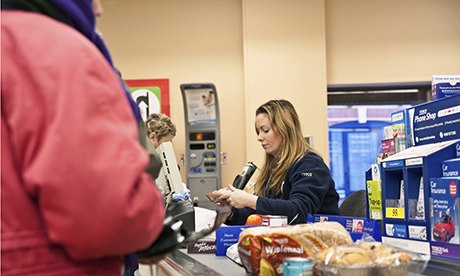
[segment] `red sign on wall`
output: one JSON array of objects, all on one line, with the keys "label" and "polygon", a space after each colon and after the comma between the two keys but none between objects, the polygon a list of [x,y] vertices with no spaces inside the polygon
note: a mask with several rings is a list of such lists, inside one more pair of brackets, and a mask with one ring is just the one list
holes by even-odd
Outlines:
[{"label": "red sign on wall", "polygon": [[163,113],[170,117],[170,107],[169,84],[169,79],[144,79],[140,80],[125,80],[128,86],[132,96],[134,100],[139,107],[140,112],[144,122],[150,114],[155,113]]}]

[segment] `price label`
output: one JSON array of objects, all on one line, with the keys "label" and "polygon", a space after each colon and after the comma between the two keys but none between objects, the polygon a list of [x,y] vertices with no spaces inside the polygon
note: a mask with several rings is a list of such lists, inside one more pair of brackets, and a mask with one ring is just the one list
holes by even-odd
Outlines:
[{"label": "price label", "polygon": [[404,208],[399,208],[390,207],[386,208],[386,218],[404,219],[405,218],[404,213]]}]

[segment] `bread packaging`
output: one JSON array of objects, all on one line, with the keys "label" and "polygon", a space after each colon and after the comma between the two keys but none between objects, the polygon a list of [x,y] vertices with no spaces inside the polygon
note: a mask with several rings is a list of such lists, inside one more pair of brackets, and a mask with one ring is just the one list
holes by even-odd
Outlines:
[{"label": "bread packaging", "polygon": [[313,258],[318,254],[324,250],[334,246],[352,245],[352,240],[347,230],[340,224],[336,222],[321,222],[323,223],[305,224],[301,224],[292,226],[276,227],[255,227],[244,230],[240,235],[238,242],[238,252],[242,263],[248,273],[264,275],[282,275],[283,271],[283,259],[290,257],[304,257]]},{"label": "bread packaging", "polygon": [[369,275],[376,276],[400,276],[406,275],[410,272],[422,273],[429,259],[429,256],[413,253],[378,242],[357,242],[356,244],[344,246],[332,247],[320,252],[314,257],[315,261],[315,275],[365,276]]}]

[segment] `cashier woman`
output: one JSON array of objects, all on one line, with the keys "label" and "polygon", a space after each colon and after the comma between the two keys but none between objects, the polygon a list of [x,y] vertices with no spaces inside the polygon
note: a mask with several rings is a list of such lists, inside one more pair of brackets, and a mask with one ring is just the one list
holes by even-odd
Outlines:
[{"label": "cashier woman", "polygon": [[338,206],[339,196],[335,189],[335,185],[328,168],[321,157],[311,148],[302,134],[299,118],[293,105],[288,100],[270,100],[256,110],[255,126],[257,138],[265,152],[265,160],[255,184],[255,195],[237,189],[232,186],[216,191],[216,195],[223,203],[227,203],[232,206],[232,213],[226,223],[232,225],[243,225],[250,214],[282,215],[287,216],[289,224],[296,224],[305,223],[307,215],[316,213],[338,215],[339,211]]}]

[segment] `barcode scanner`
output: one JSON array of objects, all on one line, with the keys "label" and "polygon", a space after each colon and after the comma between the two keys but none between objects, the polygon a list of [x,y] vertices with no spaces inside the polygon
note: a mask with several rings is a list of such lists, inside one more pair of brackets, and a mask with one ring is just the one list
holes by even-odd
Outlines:
[{"label": "barcode scanner", "polygon": [[257,167],[254,163],[250,162],[248,162],[244,167],[241,173],[236,176],[232,184],[232,186],[238,189],[243,190],[247,184],[257,168]]}]

